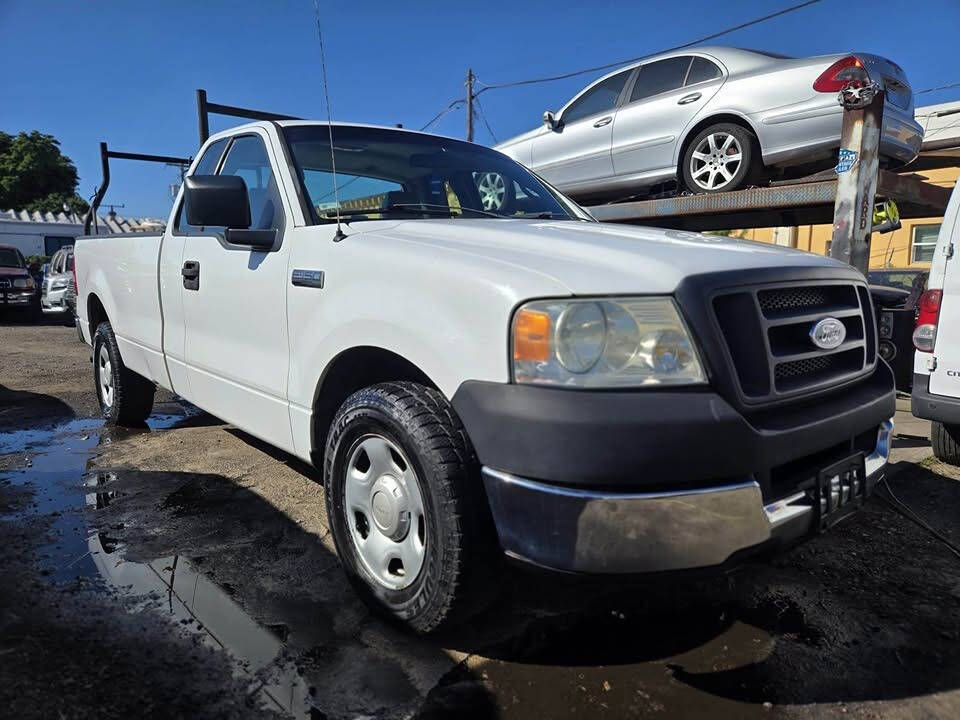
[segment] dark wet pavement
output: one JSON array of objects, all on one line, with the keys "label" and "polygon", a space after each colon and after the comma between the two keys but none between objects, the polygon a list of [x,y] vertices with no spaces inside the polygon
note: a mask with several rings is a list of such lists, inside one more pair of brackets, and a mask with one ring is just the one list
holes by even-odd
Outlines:
[{"label": "dark wet pavement", "polygon": [[[960,689],[960,659],[949,655],[960,635],[960,572],[927,537],[876,504],[846,525],[775,562],[753,566],[731,581],[619,586],[577,583],[504,569],[501,601],[466,627],[443,637],[419,638],[370,615],[346,583],[322,530],[283,510],[268,477],[234,477],[216,472],[183,471],[177,453],[196,453],[225,431],[212,418],[170,403],[140,431],[106,431],[97,420],[71,420],[45,429],[22,429],[0,435],[0,455],[14,460],[0,479],[35,491],[28,513],[50,517],[48,538],[35,548],[46,582],[57,588],[81,585],[118,599],[117,612],[151,614],[229,656],[234,675],[260,706],[295,717],[688,717],[743,718],[805,715],[809,702],[837,713],[874,712],[864,701],[893,701],[885,709],[896,715],[899,702]],[[944,508],[960,509],[960,490],[928,471],[915,477]],[[153,448],[157,470],[112,463],[113,451],[126,446]],[[924,554],[939,572],[935,580],[897,566],[907,553]],[[230,442],[255,453],[257,444],[238,434]],[[317,478],[293,473],[294,481],[314,489]],[[307,494],[304,516],[309,516],[317,499]]]}]

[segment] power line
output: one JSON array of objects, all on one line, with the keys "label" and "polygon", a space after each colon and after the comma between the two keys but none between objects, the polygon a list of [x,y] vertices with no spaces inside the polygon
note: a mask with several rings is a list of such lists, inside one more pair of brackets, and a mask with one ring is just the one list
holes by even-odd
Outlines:
[{"label": "power line", "polygon": [[452,101],[446,108],[441,111],[419,130],[424,131],[445,115],[466,102],[465,98]]},{"label": "power line", "polygon": [[492,129],[479,102],[479,99],[475,97],[474,100],[478,113],[488,132],[493,140],[495,144],[498,143],[498,139]]},{"label": "power line", "polygon": [[953,83],[937,87],[930,88],[918,91],[913,94],[919,95],[933,92],[942,90],[951,89],[955,88],[960,87],[960,82]]},{"label": "power line", "polygon": [[656,53],[651,53],[641,56],[552,76],[493,84],[479,83],[485,86],[476,92],[476,96],[490,89],[497,89],[549,82],[565,79],[584,74],[628,64],[655,55],[687,48],[731,33],[807,7],[820,2],[822,0],[808,0],[798,4],[740,24],[670,48]]}]

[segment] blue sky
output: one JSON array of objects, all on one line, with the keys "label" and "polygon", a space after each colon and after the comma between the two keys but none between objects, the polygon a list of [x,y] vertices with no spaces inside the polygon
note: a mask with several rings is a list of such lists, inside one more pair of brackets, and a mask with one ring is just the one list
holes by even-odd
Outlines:
[{"label": "blue sky", "polygon": [[[9,132],[37,130],[55,135],[79,169],[82,195],[89,196],[100,179],[98,142],[105,139],[116,150],[192,156],[198,143],[194,90],[205,87],[212,101],[254,107],[306,117],[325,118],[313,0],[113,2],[50,2],[46,0],[0,0],[0,46],[3,60],[0,129]],[[792,4],[796,0],[581,2],[391,2],[320,0],[334,119],[420,127],[451,101],[463,95],[466,67],[488,84],[551,74],[655,52]],[[856,49],[889,56],[905,68],[915,90],[960,81],[956,52],[960,0],[931,0],[911,6],[890,0],[824,0],[819,4],[731,35],[717,42],[801,56]],[[563,81],[484,93],[480,101],[491,126],[500,140],[535,126],[544,108],[555,109],[593,78],[589,75]],[[167,217],[171,203],[167,186],[177,178],[173,169],[114,160],[108,202],[126,204],[121,215]],[[447,114],[432,130],[463,138],[465,117],[463,109]],[[922,104],[960,99],[959,88],[919,97]],[[482,122],[478,122],[476,141],[494,144]],[[211,129],[229,127],[230,118],[213,118]]]}]

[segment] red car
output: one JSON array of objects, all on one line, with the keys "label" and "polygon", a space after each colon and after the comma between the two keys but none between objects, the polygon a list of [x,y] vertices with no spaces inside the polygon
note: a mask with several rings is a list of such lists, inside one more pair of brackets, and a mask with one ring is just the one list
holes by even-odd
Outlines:
[{"label": "red car", "polygon": [[0,244],[0,310],[8,308],[19,308],[28,309],[32,307],[35,295],[35,281],[29,274],[24,257],[16,247]]}]

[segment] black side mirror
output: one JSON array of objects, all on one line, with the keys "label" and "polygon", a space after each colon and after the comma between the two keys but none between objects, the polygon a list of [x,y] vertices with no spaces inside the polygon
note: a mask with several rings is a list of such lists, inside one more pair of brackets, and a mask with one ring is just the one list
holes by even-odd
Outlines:
[{"label": "black side mirror", "polygon": [[193,175],[184,180],[187,223],[194,226],[222,227],[234,229],[248,229],[251,223],[251,218],[248,195],[245,181],[239,176]]}]

